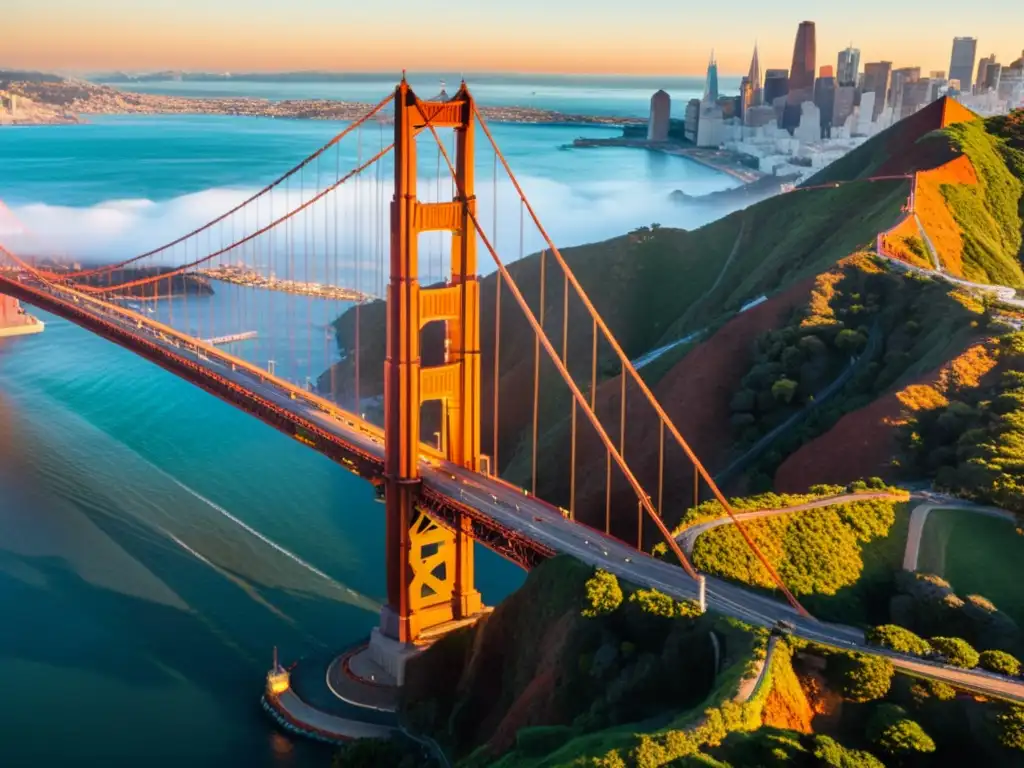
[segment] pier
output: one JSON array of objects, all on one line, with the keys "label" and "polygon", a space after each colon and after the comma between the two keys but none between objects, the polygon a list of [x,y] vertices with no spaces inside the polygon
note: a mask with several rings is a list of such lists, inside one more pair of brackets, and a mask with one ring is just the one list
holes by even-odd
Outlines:
[{"label": "pier", "polygon": [[204,343],[214,346],[218,346],[253,339],[258,336],[258,331],[246,331],[237,333],[224,335],[206,339]]}]

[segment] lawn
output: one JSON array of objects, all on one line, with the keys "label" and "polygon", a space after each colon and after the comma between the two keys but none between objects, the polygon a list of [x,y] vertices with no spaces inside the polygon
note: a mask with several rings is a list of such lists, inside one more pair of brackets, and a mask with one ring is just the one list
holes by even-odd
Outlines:
[{"label": "lawn", "polygon": [[959,595],[980,594],[989,599],[1024,627],[1024,591],[1021,587],[1019,563],[1024,562],[1024,535],[1017,534],[1012,523],[1006,521],[961,510],[940,509],[930,512],[922,538],[918,571],[935,573],[948,580]]}]

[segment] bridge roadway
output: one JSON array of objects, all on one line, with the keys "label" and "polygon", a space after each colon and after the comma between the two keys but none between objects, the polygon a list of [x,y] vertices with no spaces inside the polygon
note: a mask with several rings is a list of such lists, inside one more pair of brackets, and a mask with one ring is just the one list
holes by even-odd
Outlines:
[{"label": "bridge roadway", "polygon": [[[424,495],[444,498],[456,507],[484,516],[500,529],[522,537],[544,555],[551,552],[568,554],[644,587],[655,588],[678,599],[697,599],[698,586],[681,568],[651,557],[618,540],[565,517],[559,509],[504,482],[446,462],[424,444],[420,464]],[[141,316],[77,292],[47,284],[28,284],[0,276],[0,290],[77,323],[131,349],[123,339],[124,333],[162,349],[167,358],[182,358],[218,377],[226,379],[327,432],[352,449],[352,456],[374,459],[382,472],[384,451],[382,430],[331,404],[301,390],[250,365]],[[802,617],[788,604],[713,577],[706,577],[706,599],[711,610],[763,627],[772,627],[779,618],[792,623],[798,636],[835,648],[859,651],[889,657],[897,668],[910,675],[938,680],[993,697],[1024,702],[1024,682],[978,670],[962,670],[866,645],[862,630]],[[484,544],[504,555],[509,555],[485,540]],[[132,349],[146,357],[156,361],[153,354]],[[213,388],[192,379],[211,392]],[[114,326],[99,331],[97,325]]]}]

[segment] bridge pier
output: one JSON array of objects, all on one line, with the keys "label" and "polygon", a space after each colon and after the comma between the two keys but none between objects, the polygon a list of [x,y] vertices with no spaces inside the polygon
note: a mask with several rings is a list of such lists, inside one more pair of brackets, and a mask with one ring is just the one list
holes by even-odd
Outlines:
[{"label": "bridge pier", "polygon": [[0,294],[0,338],[34,334],[42,332],[45,326],[42,322],[25,312],[17,300],[6,295]]}]

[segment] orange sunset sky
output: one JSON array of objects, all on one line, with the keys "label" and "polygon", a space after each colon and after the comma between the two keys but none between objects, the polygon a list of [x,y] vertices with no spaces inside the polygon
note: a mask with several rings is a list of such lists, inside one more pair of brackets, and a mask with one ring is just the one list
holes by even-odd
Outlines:
[{"label": "orange sunset sky", "polygon": [[836,52],[851,42],[862,50],[862,62],[883,59],[900,66],[921,65],[925,70],[948,69],[951,41],[958,34],[979,38],[979,56],[994,52],[1004,64],[1020,55],[1024,44],[1024,3],[1019,0],[985,0],[983,13],[963,13],[964,5],[946,0],[905,3],[865,0],[855,3],[786,2],[773,4],[743,0],[727,3],[688,4],[673,0],[588,0],[514,0],[381,0],[356,4],[345,0],[59,0],[7,0],[1,13],[4,35],[0,66],[66,71],[186,69],[213,71],[270,71],[316,69],[347,71],[493,71],[696,75],[704,71],[711,48],[715,48],[721,73],[742,73],[747,67],[755,38],[760,44],[762,67],[788,67],[797,22],[808,18],[817,22],[818,64],[834,63]]}]

